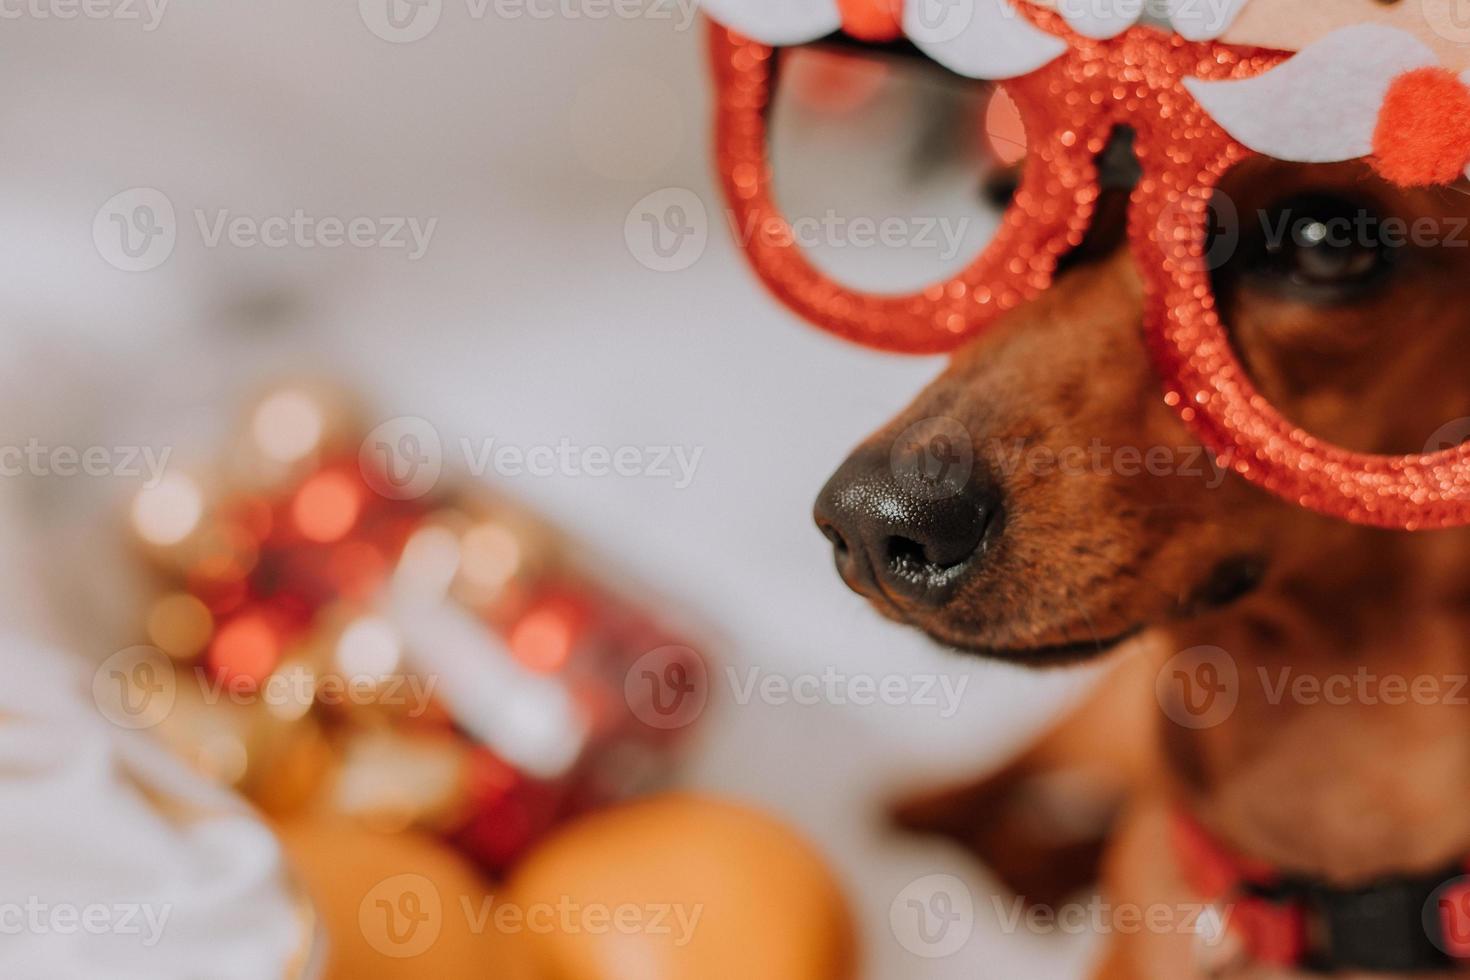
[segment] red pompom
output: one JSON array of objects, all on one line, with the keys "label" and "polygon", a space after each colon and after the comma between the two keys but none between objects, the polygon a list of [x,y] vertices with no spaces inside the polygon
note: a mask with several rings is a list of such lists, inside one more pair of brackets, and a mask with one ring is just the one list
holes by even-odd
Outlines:
[{"label": "red pompom", "polygon": [[841,16],[843,29],[847,34],[862,40],[877,42],[891,41],[900,37],[902,32],[901,21],[902,0],[837,0]]},{"label": "red pompom", "polygon": [[1374,136],[1374,167],[1383,177],[1397,184],[1410,187],[1452,183],[1461,177],[1470,161],[1470,89],[1450,70],[1438,67],[1425,67],[1408,72],[1393,81],[1382,106]]}]

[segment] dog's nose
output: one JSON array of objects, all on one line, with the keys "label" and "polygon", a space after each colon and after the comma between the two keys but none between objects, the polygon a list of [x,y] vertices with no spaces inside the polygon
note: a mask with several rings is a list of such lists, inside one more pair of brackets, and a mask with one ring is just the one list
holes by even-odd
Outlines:
[{"label": "dog's nose", "polygon": [[979,561],[995,533],[1000,509],[998,492],[978,468],[966,464],[960,472],[946,472],[930,467],[905,465],[900,456],[881,447],[864,447],[845,460],[819,494],[814,510],[817,526],[833,545],[837,569],[846,584],[855,591],[873,598],[875,591],[935,607],[945,602]]}]

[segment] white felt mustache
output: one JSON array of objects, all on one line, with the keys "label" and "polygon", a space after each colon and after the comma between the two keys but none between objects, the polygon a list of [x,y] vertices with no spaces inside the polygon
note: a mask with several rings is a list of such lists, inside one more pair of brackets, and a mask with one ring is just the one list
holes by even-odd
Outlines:
[{"label": "white felt mustache", "polygon": [[788,46],[809,42],[837,31],[841,25],[841,16],[836,0],[703,0],[703,8],[718,23],[760,43],[775,46]]},{"label": "white felt mustache", "polygon": [[[1254,151],[1280,160],[1303,163],[1331,163],[1372,156],[1381,111],[1394,80],[1411,71],[1439,65],[1435,52],[1412,34],[1384,24],[1358,23],[1334,30],[1267,72],[1248,79],[1208,81],[1190,77],[1182,82],[1200,105],[1232,137]],[[1028,74],[1066,53],[1065,41],[1034,26],[1012,3],[1028,0],[903,0],[901,30],[919,49],[952,71],[977,79],[1002,80]],[[776,45],[800,44],[840,30],[843,16],[837,0],[703,0],[714,19],[761,42]],[[1060,11],[1078,31],[1096,37],[1112,37],[1139,20],[1150,0],[1035,0]],[[1191,40],[1217,36],[1226,30],[1248,0],[1165,0],[1175,30]]]},{"label": "white felt mustache", "polygon": [[1065,53],[1066,45],[1064,41],[1037,28],[1005,0],[905,0],[902,25],[905,35],[928,56],[956,73],[969,77],[994,80],[1007,79],[1030,73]]},{"label": "white felt mustache", "polygon": [[1247,0],[1167,0],[1169,21],[1175,31],[1186,39],[1193,41],[1212,40],[1222,35],[1234,22]]},{"label": "white felt mustache", "polygon": [[1086,36],[1098,39],[1111,38],[1137,23],[1147,13],[1153,14],[1149,21],[1174,31],[1190,41],[1212,40],[1222,35],[1233,23],[1248,0],[1031,0],[1039,5],[1057,9],[1073,29]]},{"label": "white felt mustache", "polygon": [[[957,73],[975,78],[1002,79],[1032,72],[1065,52],[1065,43],[1035,27],[1021,15],[1013,3],[1030,2],[1057,9],[1073,28],[1086,36],[1102,39],[1113,37],[1138,22],[1151,2],[1164,2],[1172,28],[1190,40],[1208,40],[1222,35],[1248,0],[902,0],[904,34],[927,54]],[[837,0],[702,0],[705,9],[716,21],[762,43],[778,46],[806,43],[838,31],[843,20]]]},{"label": "white felt mustache", "polygon": [[1249,79],[1217,81],[1186,79],[1184,84],[1209,115],[1236,140],[1255,151],[1281,160],[1305,163],[1333,163],[1367,156],[1373,152],[1373,137],[1381,109],[1392,82],[1403,73],[1439,63],[1433,52],[1410,33],[1381,25],[1361,24],[1337,29],[1269,71]]},{"label": "white felt mustache", "polygon": [[[968,77],[996,80],[1027,74],[1054,60],[1066,51],[1066,42],[1035,27],[1007,0],[903,0],[902,27],[905,35],[922,51],[952,71]],[[775,46],[798,44],[816,40],[840,29],[842,16],[836,0],[703,0],[706,11],[719,23],[757,41]]]}]

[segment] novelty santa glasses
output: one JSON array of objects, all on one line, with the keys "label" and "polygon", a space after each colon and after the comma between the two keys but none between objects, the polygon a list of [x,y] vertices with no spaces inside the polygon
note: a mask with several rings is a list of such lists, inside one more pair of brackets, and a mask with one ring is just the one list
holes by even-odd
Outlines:
[{"label": "novelty santa glasses", "polygon": [[[1288,421],[1259,394],[1235,354],[1214,297],[1208,261],[1210,199],[1224,174],[1255,155],[1310,164],[1365,158],[1385,179],[1404,185],[1448,184],[1462,178],[1470,159],[1470,91],[1456,73],[1470,57],[1470,33],[1450,19],[1455,0],[1166,0],[1163,25],[1139,25],[1142,0],[739,0],[706,0],[716,22],[710,41],[718,93],[716,155],[736,227],[767,229],[742,241],[760,277],[786,305],[821,328],[858,343],[889,351],[927,354],[952,350],[1048,286],[1062,257],[1082,242],[1100,197],[1097,159],[1118,127],[1131,129],[1141,174],[1130,196],[1130,245],[1146,285],[1145,331],[1163,383],[1163,396],[1222,462],[1247,479],[1302,506],[1360,523],[1411,529],[1470,524],[1470,443],[1427,455],[1387,456],[1358,453],[1326,442]],[[1026,139],[1020,181],[992,241],[959,273],[909,294],[877,294],[848,287],[817,268],[775,202],[767,137],[781,49],[840,33],[861,41],[906,41],[957,75],[997,82],[1018,110]]]}]

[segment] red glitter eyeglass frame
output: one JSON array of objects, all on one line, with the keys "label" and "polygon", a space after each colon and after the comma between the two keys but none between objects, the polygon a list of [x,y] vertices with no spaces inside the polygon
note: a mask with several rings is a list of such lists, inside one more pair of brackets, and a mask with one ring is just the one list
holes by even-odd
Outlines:
[{"label": "red glitter eyeglass frame", "polygon": [[973,263],[952,278],[907,295],[879,295],[847,288],[818,270],[803,253],[773,197],[767,143],[767,114],[773,97],[775,50],[714,24],[708,42],[717,90],[716,155],[723,187],[738,227],[762,228],[744,247],[759,276],[782,302],[815,325],[846,339],[881,350],[915,354],[953,351],[997,318],[1048,288],[1060,257],[1083,241],[1100,194],[1095,160],[1118,125],[1131,127],[1142,175],[1130,202],[1129,239],[1146,291],[1144,326],[1165,399],[1225,467],[1273,493],[1318,512],[1365,524],[1409,530],[1470,525],[1470,443],[1432,454],[1393,456],[1358,453],[1323,441],[1286,420],[1254,387],[1236,356],[1215,305],[1205,254],[1210,198],[1222,176],[1255,153],[1228,135],[1193,99],[1181,83],[1189,76],[1208,80],[1250,78],[1288,59],[1287,53],[1190,41],[1141,26],[1104,41],[1075,34],[1058,16],[1040,13],[1037,22],[1069,43],[1067,53],[1029,75],[998,83],[1020,110],[1028,145],[1019,187],[993,241]]}]

